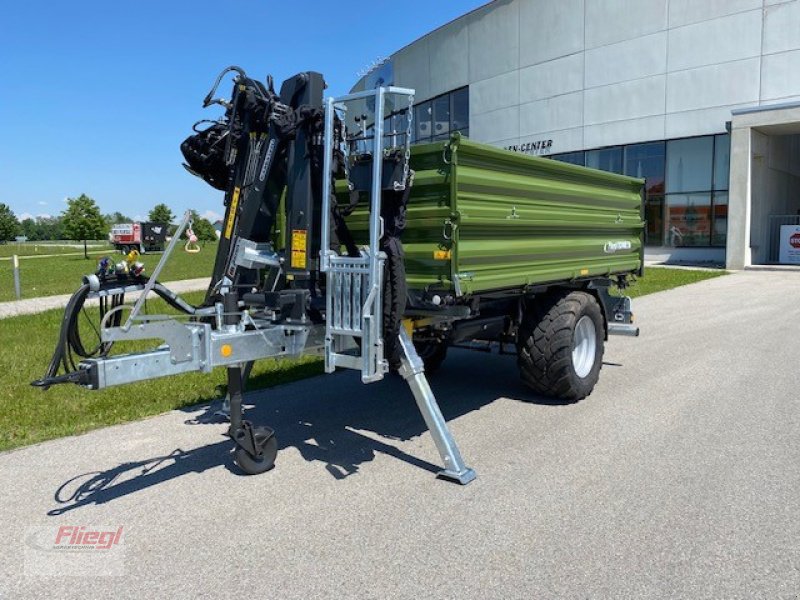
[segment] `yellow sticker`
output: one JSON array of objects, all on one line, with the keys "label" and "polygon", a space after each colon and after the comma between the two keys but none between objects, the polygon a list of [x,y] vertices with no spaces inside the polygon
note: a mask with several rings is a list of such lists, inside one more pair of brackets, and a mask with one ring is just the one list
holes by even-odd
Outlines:
[{"label": "yellow sticker", "polygon": [[588,275],[590,270],[585,268],[580,270],[580,275]]},{"label": "yellow sticker", "polygon": [[433,253],[433,260],[451,260],[451,250],[435,250]]},{"label": "yellow sticker", "polygon": [[240,193],[240,189],[237,185],[234,189],[232,196],[230,208],[225,230],[225,238],[230,239],[232,234],[233,226],[235,220],[238,203]]},{"label": "yellow sticker", "polygon": [[291,260],[290,264],[292,268],[302,269],[306,269],[307,251],[307,230],[293,230],[291,238]]}]

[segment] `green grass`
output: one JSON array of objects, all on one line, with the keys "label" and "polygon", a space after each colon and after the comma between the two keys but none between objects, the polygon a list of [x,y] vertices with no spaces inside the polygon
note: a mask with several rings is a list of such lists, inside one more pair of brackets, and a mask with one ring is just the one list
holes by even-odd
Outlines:
[{"label": "green grass", "polygon": [[[112,253],[109,249],[93,251],[90,249],[88,261],[82,255],[45,258],[20,259],[20,274],[22,299],[71,293],[80,286],[82,276],[95,271],[100,257],[110,256],[117,262],[123,259],[120,253]],[[171,281],[209,276],[212,270],[217,248],[217,242],[204,244],[200,253],[196,254],[186,253],[181,245],[174,251],[158,280],[162,281]],[[0,264],[0,301],[15,300],[13,281],[12,261],[2,260]],[[146,273],[152,273],[162,253],[141,255],[140,260],[146,265]]]},{"label": "green grass", "polygon": [[[55,310],[43,313],[0,320],[0,345],[3,367],[0,371],[0,451],[57,437],[76,434],[103,426],[134,420],[225,396],[225,369],[217,369],[208,374],[193,373],[97,391],[91,391],[71,384],[55,386],[45,392],[29,385],[30,381],[41,378],[49,362],[58,336],[63,311]],[[250,384],[252,389],[269,387],[322,373],[321,361],[313,356],[296,360],[262,360],[255,364]],[[149,312],[169,312],[161,301],[148,301]],[[199,303],[202,299],[202,292],[184,296],[191,302]],[[149,347],[147,342],[139,342],[139,346]],[[86,334],[87,345],[93,338]]]},{"label": "green grass", "polygon": [[[32,256],[53,254],[76,253],[83,253],[82,243],[70,241],[23,242],[19,243],[11,241],[4,244],[0,244],[0,258],[6,258],[14,255],[23,256]],[[107,241],[102,240],[98,241],[88,241],[90,251],[101,251],[97,248],[92,249],[91,246],[96,246],[100,245],[110,251],[111,247]]]},{"label": "green grass", "polygon": [[[0,451],[61,436],[76,434],[107,425],[134,420],[221,397],[225,394],[225,370],[220,368],[209,374],[193,373],[98,391],[91,391],[72,385],[56,386],[45,392],[30,386],[29,382],[42,376],[49,361],[58,335],[62,311],[54,310],[39,314],[0,320],[0,349],[3,367],[0,371]],[[257,362],[249,385],[250,389],[259,389],[293,381],[322,373],[321,361],[313,356],[296,360],[265,360]],[[626,292],[633,296],[639,296],[723,275],[725,271],[694,271],[664,268],[651,268]],[[170,312],[161,301],[148,302],[148,312]],[[147,342],[138,342],[116,351],[147,348]],[[200,303],[203,293],[195,293],[184,296],[189,302]],[[208,260],[214,254],[209,250],[197,256]]]},{"label": "green grass", "polygon": [[645,268],[645,276],[637,279],[624,293],[629,296],[636,297],[702,281],[724,275],[728,272],[721,270],[696,270],[662,267]]}]

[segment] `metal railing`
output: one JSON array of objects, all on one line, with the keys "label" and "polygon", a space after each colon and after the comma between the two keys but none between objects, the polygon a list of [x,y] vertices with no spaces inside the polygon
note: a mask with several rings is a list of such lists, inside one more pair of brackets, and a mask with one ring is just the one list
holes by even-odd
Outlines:
[{"label": "metal railing", "polygon": [[[385,99],[387,95],[413,96],[414,90],[394,87],[381,87],[326,100],[325,114],[324,153],[322,196],[320,268],[327,276],[326,311],[325,371],[332,372],[337,366],[361,370],[363,382],[379,381],[389,368],[383,354],[382,327],[382,283],[384,255],[378,248],[383,229],[381,211],[382,178],[384,157],[383,147]],[[369,193],[369,243],[359,257],[340,256],[330,248],[331,194],[334,188],[332,165],[334,149],[334,121],[337,110],[343,114],[347,109],[347,103],[372,97],[375,101],[373,141],[372,146],[372,177]],[[360,338],[361,343],[355,353],[342,354],[336,350],[347,345],[343,337]],[[343,142],[339,149],[348,161],[349,149]]]}]

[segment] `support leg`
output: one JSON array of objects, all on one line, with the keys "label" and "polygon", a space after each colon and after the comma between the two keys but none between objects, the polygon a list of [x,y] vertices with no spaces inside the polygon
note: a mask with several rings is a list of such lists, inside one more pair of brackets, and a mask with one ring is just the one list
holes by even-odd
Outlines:
[{"label": "support leg", "polygon": [[405,329],[401,327],[400,338],[402,353],[400,373],[410,387],[427,426],[430,431],[444,464],[445,468],[437,474],[441,477],[452,480],[464,485],[475,479],[475,471],[465,465],[456,443],[449,430],[433,393],[424,374],[424,365],[417,353],[412,341]]}]

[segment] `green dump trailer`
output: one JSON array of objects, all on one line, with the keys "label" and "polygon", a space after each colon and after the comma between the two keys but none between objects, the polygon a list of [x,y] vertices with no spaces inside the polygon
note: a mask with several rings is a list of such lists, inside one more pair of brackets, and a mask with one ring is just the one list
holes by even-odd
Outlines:
[{"label": "green dump trailer", "polygon": [[[485,350],[515,344],[522,380],[536,392],[569,401],[586,397],[596,383],[608,334],[637,335],[629,298],[608,292],[613,287],[624,289],[631,277],[643,273],[643,180],[516,153],[471,141],[456,134],[448,140],[412,146],[410,164],[414,177],[406,212],[406,225],[402,236],[406,289],[387,290],[385,312],[392,312],[391,302],[398,302],[405,316],[404,325],[410,332],[429,373],[439,368],[450,345]],[[365,238],[369,212],[359,207],[346,219],[357,240]],[[401,277],[388,259],[385,286]]]}]

